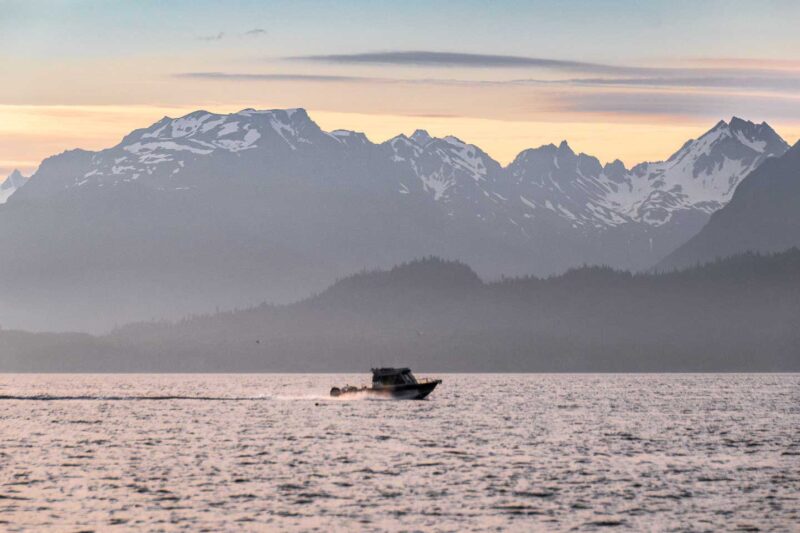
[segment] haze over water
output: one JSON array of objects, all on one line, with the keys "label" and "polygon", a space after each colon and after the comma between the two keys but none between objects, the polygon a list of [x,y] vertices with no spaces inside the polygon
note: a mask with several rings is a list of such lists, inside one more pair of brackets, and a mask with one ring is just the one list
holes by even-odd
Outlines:
[{"label": "haze over water", "polygon": [[15,531],[28,529],[73,530],[143,529],[204,531],[281,529],[356,530],[567,530],[571,529],[694,530],[790,530],[800,522],[800,374],[719,375],[443,375],[444,382],[427,401],[333,400],[327,396],[331,385],[360,384],[367,375],[0,375],[0,528]]}]

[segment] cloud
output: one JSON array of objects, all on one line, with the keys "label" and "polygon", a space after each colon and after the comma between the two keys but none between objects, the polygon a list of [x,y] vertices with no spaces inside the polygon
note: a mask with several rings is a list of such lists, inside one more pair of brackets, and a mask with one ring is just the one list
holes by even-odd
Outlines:
[{"label": "cloud", "polygon": [[268,32],[264,29],[260,28],[255,28],[250,30],[243,33],[242,36],[249,37],[254,37],[264,35]]},{"label": "cloud", "polygon": [[800,107],[795,97],[762,96],[754,95],[727,95],[716,93],[689,93],[642,91],[631,91],[565,92],[559,95],[560,111],[637,116],[671,116],[702,117],[712,119],[731,115],[745,116],[760,120],[800,120]]},{"label": "cloud", "polygon": [[[689,117],[716,120],[720,117],[736,115],[772,121],[800,120],[800,76],[751,76],[745,72],[741,76],[635,77],[582,78],[554,80],[522,79],[489,81],[464,79],[375,77],[346,75],[275,73],[185,72],[174,77],[198,80],[227,80],[237,82],[259,82],[336,83],[406,85],[408,89],[404,94],[415,95],[411,86],[435,85],[469,90],[476,100],[498,97],[528,108],[531,113],[564,113],[582,115],[610,115],[634,117],[655,116]],[[481,87],[498,89],[504,93],[482,92]],[[448,108],[445,113],[463,114],[462,110]],[[503,105],[498,103],[495,110],[502,116]],[[440,91],[434,94],[446,97],[452,93]]]},{"label": "cloud", "polygon": [[207,41],[218,41],[222,40],[225,36],[226,35],[222,32],[217,33],[217,34],[201,36],[197,37],[198,40]]},{"label": "cloud", "polygon": [[244,81],[301,81],[324,82],[349,82],[380,81],[380,78],[371,78],[351,76],[328,75],[286,74],[281,73],[275,74],[243,73],[205,72],[189,72],[175,74],[174,77],[204,80],[221,80]]},{"label": "cloud", "polygon": [[469,80],[463,80],[439,78],[399,78],[339,75],[300,74],[290,73],[231,73],[214,71],[216,72],[188,72],[173,74],[173,77],[204,80],[261,81],[340,82],[367,83],[398,84],[460,85],[468,86],[517,84],[514,82],[500,82]]},{"label": "cloud", "polygon": [[765,58],[744,58],[709,57],[705,58],[692,58],[684,59],[687,63],[701,65],[705,67],[719,68],[720,67],[732,69],[768,69],[796,71],[800,69],[800,60]]},{"label": "cloud", "polygon": [[795,94],[800,90],[800,77],[795,75],[777,76],[753,76],[749,75],[705,76],[573,78],[550,80],[528,78],[507,80],[479,80],[440,78],[409,78],[281,73],[262,74],[258,73],[192,72],[176,74],[176,77],[215,80],[256,81],[272,81],[382,83],[434,85],[487,86],[553,86],[627,88],[668,89],[718,89],[720,94],[737,90],[752,91],[764,91],[780,93]]},{"label": "cloud", "polygon": [[[236,37],[244,38],[257,37],[261,36],[266,35],[267,31],[261,28],[253,28],[253,29],[237,34],[232,34]],[[199,36],[197,38],[198,40],[207,41],[220,41],[229,37],[225,32],[219,32],[214,34]]]},{"label": "cloud", "polygon": [[[741,89],[764,90],[780,92],[791,92],[800,91],[800,77],[794,76],[699,76],[695,77],[672,77],[616,78],[595,78],[563,80],[558,82],[567,84],[597,86],[642,87],[661,88],[698,88]],[[538,80],[530,80],[538,83]]]},{"label": "cloud", "polygon": [[486,68],[542,68],[546,69],[614,74],[629,74],[650,72],[652,69],[556,59],[508,55],[497,55],[428,51],[388,51],[367,53],[295,56],[285,58],[290,60],[320,62],[338,64],[374,64],[451,67]]},{"label": "cloud", "polygon": [[[359,64],[480,68],[525,68],[593,74],[601,77],[552,80],[527,79],[486,82],[504,84],[555,84],[641,87],[747,89],[789,92],[800,90],[800,79],[795,72],[786,69],[796,62],[761,62],[737,60],[706,60],[718,68],[687,68],[617,65],[538,57],[426,51],[388,51],[346,54],[294,56],[284,59],[333,64]],[[437,84],[446,80],[430,80]]]}]

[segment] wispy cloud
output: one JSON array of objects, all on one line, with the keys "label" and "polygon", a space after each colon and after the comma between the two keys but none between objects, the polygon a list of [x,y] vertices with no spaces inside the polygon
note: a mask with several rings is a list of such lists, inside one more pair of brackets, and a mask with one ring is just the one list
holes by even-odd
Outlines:
[{"label": "wispy cloud", "polygon": [[590,78],[573,78],[549,80],[542,79],[480,80],[441,78],[410,78],[281,73],[188,72],[176,74],[177,78],[188,78],[212,80],[251,81],[345,82],[362,83],[481,86],[515,86],[533,85],[544,86],[601,87],[663,89],[704,89],[726,91],[763,91],[779,93],[795,93],[800,91],[800,77],[793,75],[755,76],[746,75],[732,76],[620,77]]},{"label": "wispy cloud", "polygon": [[220,32],[215,34],[209,35],[198,36],[197,39],[203,41],[218,41],[222,40],[225,36],[224,32]]},{"label": "wispy cloud", "polygon": [[[267,34],[267,30],[260,28],[254,28],[244,32],[232,34],[233,37],[248,38],[259,37]],[[220,41],[231,36],[223,32],[219,32],[215,34],[198,36],[197,39],[203,41]]]},{"label": "wispy cloud", "polygon": [[491,69],[496,68],[524,68],[590,74],[598,77],[563,79],[527,79],[490,81],[426,80],[433,83],[559,84],[581,86],[591,85],[628,87],[697,88],[760,90],[783,92],[800,90],[800,77],[788,68],[797,62],[766,62],[716,59],[696,60],[696,64],[706,64],[714,68],[613,65],[560,59],[509,55],[497,55],[427,51],[388,51],[346,54],[294,56],[283,58],[288,60],[337,64],[457,67]]},{"label": "wispy cloud", "polygon": [[339,75],[286,73],[243,73],[215,71],[211,72],[186,72],[173,74],[173,77],[180,78],[203,80],[219,80],[265,82],[281,81],[316,82],[341,82],[364,83],[397,84],[438,85],[481,86],[502,85],[519,85],[525,83],[534,83],[533,80],[500,82],[475,80],[465,80],[441,78],[406,78]]},{"label": "wispy cloud", "polygon": [[[376,94],[411,95],[417,94],[412,86],[441,86],[441,90],[425,91],[427,101],[439,102],[431,106],[398,105],[386,104],[397,114],[499,117],[516,119],[550,116],[574,117],[613,116],[644,120],[648,117],[713,120],[732,115],[745,116],[753,119],[775,121],[800,121],[800,79],[778,80],[777,85],[768,85],[773,79],[731,78],[705,78],[695,77],[671,79],[654,78],[537,80],[525,79],[491,81],[424,78],[411,79],[322,74],[274,73],[185,72],[173,75],[178,78],[239,83],[354,83],[354,93],[369,99]],[[464,108],[462,96],[469,94],[472,107]],[[369,84],[380,84],[384,86],[370,89]],[[764,89],[780,87],[782,91],[769,91]]]},{"label": "wispy cloud", "polygon": [[800,60],[777,59],[771,58],[710,58],[689,58],[684,60],[687,64],[692,64],[715,68],[742,69],[765,69],[788,70],[800,71]]},{"label": "wispy cloud", "polygon": [[372,78],[352,76],[279,73],[273,74],[251,73],[200,72],[175,73],[174,77],[203,80],[258,81],[300,81],[323,82],[351,82],[380,81],[380,78]]},{"label": "wispy cloud", "polygon": [[631,74],[648,72],[652,69],[557,59],[520,56],[428,51],[388,51],[378,52],[344,54],[295,56],[284,58],[290,60],[342,64],[372,64],[479,68],[541,68],[555,70],[589,72],[615,74]]},{"label": "wispy cloud", "polygon": [[580,85],[667,88],[702,88],[766,90],[779,92],[786,91],[800,91],[800,77],[794,76],[772,76],[768,77],[746,76],[699,76],[697,77],[673,77],[613,78],[595,78],[563,80],[558,83]]},{"label": "wispy cloud", "polygon": [[670,92],[634,91],[609,91],[587,92],[571,91],[560,94],[558,100],[561,111],[636,116],[670,116],[703,117],[710,119],[734,115],[763,119],[800,120],[800,108],[797,104],[800,99],[788,96],[728,95],[688,92],[684,93]]},{"label": "wispy cloud", "polygon": [[255,37],[264,35],[268,32],[264,29],[260,28],[255,28],[250,30],[243,33],[242,35],[246,37]]}]

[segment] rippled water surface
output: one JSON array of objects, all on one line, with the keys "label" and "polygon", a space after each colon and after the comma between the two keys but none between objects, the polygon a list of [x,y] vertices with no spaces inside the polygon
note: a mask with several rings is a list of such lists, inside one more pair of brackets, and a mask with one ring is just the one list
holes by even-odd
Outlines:
[{"label": "rippled water surface", "polygon": [[323,375],[0,375],[0,529],[15,530],[267,530],[563,530],[574,529],[693,530],[798,530],[800,514],[800,375],[443,375],[444,382],[427,401],[333,400],[326,395],[330,386],[362,382],[367,376]]}]

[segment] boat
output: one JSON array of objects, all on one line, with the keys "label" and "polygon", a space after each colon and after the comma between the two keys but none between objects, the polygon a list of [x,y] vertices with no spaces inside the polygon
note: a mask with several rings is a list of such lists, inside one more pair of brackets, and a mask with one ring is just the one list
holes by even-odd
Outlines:
[{"label": "boat", "polygon": [[420,400],[425,398],[443,381],[439,379],[427,379],[417,380],[409,368],[372,368],[372,386],[357,387],[349,385],[342,387],[333,387],[330,392],[331,397],[339,397],[351,395],[362,395],[377,396],[398,399],[407,399]]}]

